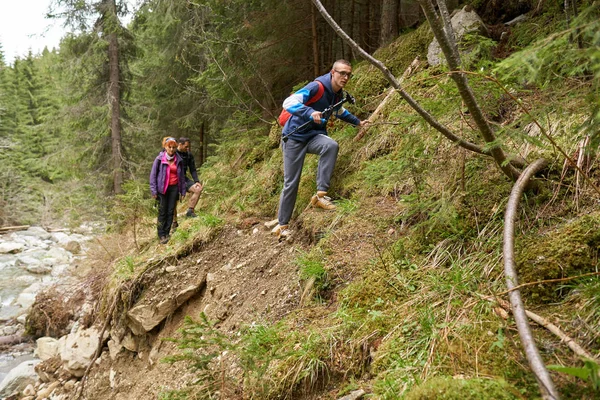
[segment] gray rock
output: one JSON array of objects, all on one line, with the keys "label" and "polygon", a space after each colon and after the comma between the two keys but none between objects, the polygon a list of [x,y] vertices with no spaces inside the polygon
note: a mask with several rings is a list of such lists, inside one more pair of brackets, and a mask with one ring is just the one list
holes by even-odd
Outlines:
[{"label": "gray rock", "polygon": [[15,392],[22,392],[29,384],[33,384],[37,381],[38,377],[34,369],[35,365],[41,361],[39,360],[29,360],[20,364],[9,372],[0,384],[0,399]]},{"label": "gray rock", "polygon": [[28,230],[16,232],[18,235],[23,236],[32,236],[37,237],[43,240],[50,239],[51,237],[50,233],[49,233],[44,229],[40,227],[36,226],[32,226],[27,229]]},{"label": "gray rock", "polygon": [[22,243],[12,242],[2,242],[4,243],[0,243],[0,253],[2,254],[6,254],[8,253],[13,254],[18,253],[24,250],[26,246]]},{"label": "gray rock", "polygon": [[21,315],[23,311],[23,310],[20,306],[16,305],[3,305],[0,309],[0,322],[5,322],[13,319]]},{"label": "gray rock", "polygon": [[26,293],[22,292],[17,298],[16,300],[16,304],[20,305],[23,310],[25,311],[29,309],[33,304],[35,302],[36,294],[37,293]]},{"label": "gray rock", "polygon": [[18,256],[16,260],[15,265],[21,267],[25,267],[33,265],[38,265],[42,264],[40,259],[30,255],[23,254]]},{"label": "gray rock", "polygon": [[[466,33],[478,32],[484,36],[489,36],[489,33],[484,23],[475,11],[466,11],[467,6],[456,13],[451,19],[451,23],[456,41],[458,44]],[[428,63],[433,66],[436,66],[442,64],[446,64],[446,60],[436,39],[435,38],[429,46],[427,56]]]},{"label": "gray rock", "polygon": [[202,287],[206,284],[206,275],[198,284],[191,285],[177,293],[175,296],[163,300],[157,303],[152,303],[148,304],[143,302],[135,306],[127,312],[128,320],[128,326],[135,335],[142,335],[156,327],[159,324],[168,316],[172,314],[175,310],[196,293],[200,291]]}]

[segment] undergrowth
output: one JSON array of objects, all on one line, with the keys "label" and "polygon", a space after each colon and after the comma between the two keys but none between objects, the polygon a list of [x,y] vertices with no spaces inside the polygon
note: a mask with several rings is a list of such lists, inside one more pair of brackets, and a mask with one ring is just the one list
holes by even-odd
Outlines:
[{"label": "undergrowth", "polygon": [[[336,123],[330,133],[342,146],[330,192],[338,194],[338,210],[325,216],[307,216],[303,207],[314,193],[317,157],[306,157],[294,216],[299,228],[313,238],[313,247],[295,259],[305,292],[303,306],[275,324],[257,324],[239,329],[236,335],[224,334],[202,314],[198,322],[188,318],[178,337],[173,339],[182,352],[166,361],[189,363],[197,380],[185,390],[164,392],[164,399],[234,397],[262,399],[293,398],[324,392],[324,387],[365,387],[377,399],[504,399],[537,398],[540,392],[526,361],[513,319],[494,297],[505,298],[502,253],[503,212],[512,186],[487,157],[465,153],[425,125],[397,95],[385,108],[385,123],[372,127],[361,143],[352,141],[355,131]],[[596,202],[599,194],[577,181],[573,169],[566,168],[560,152],[537,127],[536,121],[550,132],[555,143],[570,154],[576,151],[576,142],[585,135],[584,126],[597,126],[598,118],[592,114],[597,84],[589,80],[598,70],[596,5],[581,13],[577,33],[588,47],[577,50],[569,39],[575,28],[567,28],[550,39],[528,46],[539,23],[552,30],[561,23],[543,16],[514,30],[513,44],[524,49],[501,63],[491,60],[490,42],[479,42],[478,65],[485,72],[469,79],[506,152],[529,160],[543,156],[552,162],[542,179],[545,189],[537,194],[527,193],[521,205],[518,238],[524,283],[598,270]],[[174,234],[172,251],[232,220],[253,216],[274,218],[282,182],[282,161],[276,138],[279,128],[226,139],[218,145],[218,156],[210,157],[201,170],[207,187],[200,200],[200,218],[186,223]],[[600,349],[599,278],[591,275],[550,285],[544,281],[524,293],[542,293],[526,301],[527,306],[540,305],[539,314],[556,315],[560,325],[596,355]],[[478,140],[472,122],[443,68],[420,71],[407,85],[412,94],[444,123],[467,140]],[[364,62],[355,67],[356,78],[351,89],[369,104],[356,112],[372,111],[388,84]],[[560,340],[538,326],[533,329],[543,357],[569,367],[581,368],[583,364]],[[379,55],[391,59],[408,42],[411,50],[393,65],[398,75],[417,54],[422,54],[430,38],[427,29],[421,27]],[[598,394],[595,381],[552,372],[563,397],[589,399]],[[119,268],[126,273],[136,269],[134,259],[123,258]],[[573,59],[549,56],[564,50],[572,51]],[[501,84],[486,77],[492,64]],[[527,265],[544,265],[545,272]],[[576,193],[580,197],[576,207],[572,201]],[[386,210],[386,199],[394,205]]]}]

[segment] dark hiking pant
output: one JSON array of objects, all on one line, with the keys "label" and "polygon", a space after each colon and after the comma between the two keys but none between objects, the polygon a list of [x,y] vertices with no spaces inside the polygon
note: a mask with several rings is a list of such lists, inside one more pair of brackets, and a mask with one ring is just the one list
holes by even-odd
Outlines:
[{"label": "dark hiking pant", "polygon": [[168,236],[170,231],[177,202],[179,193],[178,192],[178,185],[169,185],[165,194],[158,193],[159,205],[159,211],[157,225],[157,230],[159,238]]}]

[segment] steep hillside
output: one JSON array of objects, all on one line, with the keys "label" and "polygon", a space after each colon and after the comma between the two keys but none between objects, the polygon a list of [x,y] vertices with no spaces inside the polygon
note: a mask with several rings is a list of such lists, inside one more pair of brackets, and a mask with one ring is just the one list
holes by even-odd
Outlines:
[{"label": "steep hillside", "polygon": [[[506,300],[502,254],[503,215],[512,184],[489,157],[469,152],[446,140],[422,120],[398,95],[392,96],[361,140],[354,140],[358,131],[336,120],[329,134],[341,144],[331,191],[338,209],[329,213],[306,207],[315,189],[316,157],[307,157],[292,225],[293,239],[279,243],[264,224],[274,218],[282,182],[281,153],[277,146],[281,128],[274,126],[220,143],[217,156],[209,159],[200,172],[207,186],[198,208],[203,211],[199,219],[185,219],[167,247],[156,244],[152,214],[128,226],[136,231],[139,250],[131,243],[126,251],[124,237],[133,238],[131,229],[121,235],[122,257],[113,262],[96,322],[101,325],[109,315],[111,338],[127,348],[106,349],[85,382],[85,399],[276,399],[336,399],[360,389],[377,399],[529,399],[541,396],[535,379],[529,367]],[[502,61],[493,57],[497,42],[481,41],[471,61],[480,74],[469,77],[474,90],[506,153],[530,162],[542,156],[551,162],[538,178],[539,189],[524,196],[517,228],[517,261],[522,280],[526,308],[554,323],[596,358],[600,353],[600,281],[598,277],[599,201],[596,144],[578,144],[592,130],[585,130],[597,102],[597,82],[586,72],[563,79],[558,72],[550,84],[523,80],[521,63],[544,44],[533,45],[537,26],[560,28],[562,21],[541,14],[513,28],[505,45],[516,57]],[[444,68],[422,65],[404,84],[407,90],[440,121],[465,138],[477,142],[478,133]],[[388,83],[374,67],[363,61],[354,68],[355,77],[348,89],[358,100],[352,111],[364,118],[374,111],[387,95]],[[421,26],[375,54],[399,77],[418,55],[423,61],[432,37],[427,26]],[[531,325],[545,363],[585,369],[583,363],[560,338],[538,325]],[[599,395],[593,381],[552,370],[551,375],[563,398],[592,399]],[[171,308],[144,333],[131,325],[131,310],[148,304],[156,316],[164,303]],[[580,173],[566,163],[559,149],[578,160],[591,180],[584,182]],[[503,87],[491,79],[492,67],[507,80]],[[118,292],[115,311],[106,312]],[[540,127],[551,132],[551,142]]]}]

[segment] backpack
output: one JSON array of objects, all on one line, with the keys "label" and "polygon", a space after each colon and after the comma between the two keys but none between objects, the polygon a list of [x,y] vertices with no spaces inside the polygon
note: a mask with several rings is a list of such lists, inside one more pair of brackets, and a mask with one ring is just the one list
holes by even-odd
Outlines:
[{"label": "backpack", "polygon": [[[323,95],[324,91],[324,84],[319,81],[315,81],[317,82],[319,87],[317,93],[307,101],[305,105],[309,105],[314,103],[320,99]],[[279,125],[283,127],[289,119],[290,119],[291,115],[287,110],[283,109],[282,110],[278,118]]]}]

